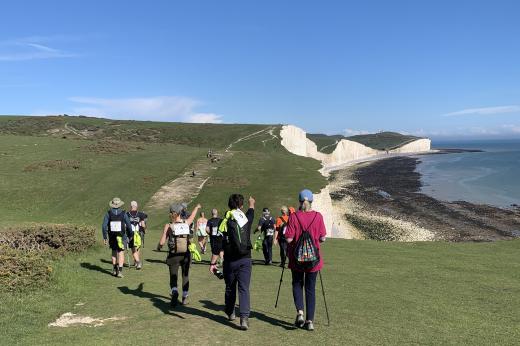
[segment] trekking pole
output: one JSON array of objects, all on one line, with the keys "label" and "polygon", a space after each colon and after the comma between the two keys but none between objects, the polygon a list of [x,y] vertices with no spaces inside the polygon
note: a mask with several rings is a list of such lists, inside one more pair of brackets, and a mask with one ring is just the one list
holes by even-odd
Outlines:
[{"label": "trekking pole", "polygon": [[323,296],[325,307],[327,319],[327,325],[330,326],[330,321],[328,309],[326,300],[324,286],[321,273],[321,269],[319,272],[319,274],[321,285]]},{"label": "trekking pole", "polygon": [[126,244],[125,248],[126,247],[125,251],[127,255],[127,265],[129,269],[130,267],[130,263],[129,248],[129,242],[127,238]]},{"label": "trekking pole", "polygon": [[285,265],[282,269],[282,271],[280,279],[279,286],[278,290],[275,304],[275,308],[277,308],[279,297],[281,286],[283,281],[283,277],[285,268]]}]

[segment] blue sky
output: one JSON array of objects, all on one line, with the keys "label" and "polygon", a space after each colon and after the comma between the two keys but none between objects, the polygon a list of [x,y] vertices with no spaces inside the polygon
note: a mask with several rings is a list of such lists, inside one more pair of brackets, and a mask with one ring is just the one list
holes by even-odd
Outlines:
[{"label": "blue sky", "polygon": [[116,118],[176,121],[205,121],[235,123],[293,123],[311,132],[351,134],[384,130],[392,130],[435,137],[520,137],[520,1],[284,1],[49,1],[4,1],[0,13],[0,114],[84,114]]}]

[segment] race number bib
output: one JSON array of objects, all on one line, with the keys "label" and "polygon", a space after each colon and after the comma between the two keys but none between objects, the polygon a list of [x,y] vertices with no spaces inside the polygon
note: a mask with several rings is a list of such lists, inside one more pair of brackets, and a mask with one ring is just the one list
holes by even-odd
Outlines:
[{"label": "race number bib", "polygon": [[132,234],[133,233],[139,232],[139,226],[137,223],[136,225],[132,224],[131,226],[132,230]]},{"label": "race number bib", "polygon": [[189,225],[185,223],[175,223],[172,230],[174,235],[177,236],[185,235],[189,235],[190,233]]},{"label": "race number bib", "polygon": [[218,227],[217,226],[213,226],[211,229],[211,235],[213,236],[217,236],[221,234],[219,234],[220,232],[218,231]]},{"label": "race number bib", "polygon": [[234,218],[238,224],[240,228],[243,228],[248,222],[248,220],[246,216],[242,211],[237,209],[232,211],[232,214]]},{"label": "race number bib", "polygon": [[274,229],[267,229],[266,234],[268,236],[272,236],[274,233]]},{"label": "race number bib", "polygon": [[121,233],[122,229],[121,225],[122,225],[120,221],[111,221],[110,224],[110,231],[112,232]]}]

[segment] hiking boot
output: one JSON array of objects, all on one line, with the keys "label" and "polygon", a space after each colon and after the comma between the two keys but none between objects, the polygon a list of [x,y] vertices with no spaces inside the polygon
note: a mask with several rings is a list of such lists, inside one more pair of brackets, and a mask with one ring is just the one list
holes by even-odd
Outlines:
[{"label": "hiking boot", "polygon": [[314,331],[314,326],[312,321],[307,321],[306,323],[305,321],[305,326],[304,328],[309,331]]},{"label": "hiking boot", "polygon": [[248,317],[241,317],[240,320],[240,329],[245,331],[249,329],[249,324]]},{"label": "hiking boot", "polygon": [[295,320],[295,326],[299,328],[302,328],[304,326],[305,322],[303,315],[303,314],[298,313]]},{"label": "hiking boot", "polygon": [[170,305],[172,308],[176,307],[178,303],[178,299],[179,295],[177,291],[174,291],[172,294]]},{"label": "hiking boot", "polygon": [[122,273],[122,271],[117,271],[116,277],[119,278],[123,278],[124,277]]},{"label": "hiking boot", "polygon": [[234,321],[236,318],[235,312],[231,312],[233,313],[227,315],[228,321]]},{"label": "hiking boot", "polygon": [[136,270],[141,270],[142,268],[142,262],[137,262],[136,265]]},{"label": "hiking boot", "polygon": [[113,277],[114,276],[117,276],[117,270],[115,267],[112,272]]}]

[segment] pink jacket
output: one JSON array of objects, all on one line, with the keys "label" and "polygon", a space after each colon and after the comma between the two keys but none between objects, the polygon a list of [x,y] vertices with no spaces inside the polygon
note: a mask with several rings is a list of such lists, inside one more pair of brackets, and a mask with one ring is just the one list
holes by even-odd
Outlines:
[{"label": "pink jacket", "polygon": [[311,272],[316,272],[322,269],[323,265],[323,255],[320,249],[320,238],[325,237],[326,235],[326,229],[324,224],[323,217],[320,212],[313,211],[307,212],[299,211],[290,215],[285,237],[288,239],[294,239],[288,246],[289,268],[296,270],[295,265],[295,261],[294,250],[299,238],[303,231],[300,226],[302,226],[309,231],[316,247],[318,249],[320,257],[320,262],[313,268],[306,271]]}]

